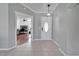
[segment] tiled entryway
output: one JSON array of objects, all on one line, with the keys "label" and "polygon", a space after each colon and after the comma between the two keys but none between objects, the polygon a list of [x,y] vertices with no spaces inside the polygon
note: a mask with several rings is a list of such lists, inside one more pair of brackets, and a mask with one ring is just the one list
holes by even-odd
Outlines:
[{"label": "tiled entryway", "polygon": [[[31,42],[31,44],[27,42],[26,43],[15,48],[9,51],[3,52],[5,51],[0,51],[0,55],[5,55],[8,56],[6,55],[11,56],[63,56],[63,54],[59,51],[57,46],[56,46],[52,40],[35,40]],[[3,54],[1,54],[1,53],[2,53]]]}]

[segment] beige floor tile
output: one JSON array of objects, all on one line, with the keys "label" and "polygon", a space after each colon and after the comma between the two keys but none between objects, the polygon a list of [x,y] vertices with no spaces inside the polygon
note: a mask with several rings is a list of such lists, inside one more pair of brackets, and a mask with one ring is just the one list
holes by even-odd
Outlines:
[{"label": "beige floor tile", "polygon": [[55,45],[53,41],[49,40],[35,40],[37,41],[33,41],[30,43],[26,42],[25,44],[20,45],[13,49],[6,52],[2,51],[0,51],[1,52],[0,55],[1,55],[5,56],[3,55],[10,56],[63,56],[63,54],[59,51],[57,46]]}]

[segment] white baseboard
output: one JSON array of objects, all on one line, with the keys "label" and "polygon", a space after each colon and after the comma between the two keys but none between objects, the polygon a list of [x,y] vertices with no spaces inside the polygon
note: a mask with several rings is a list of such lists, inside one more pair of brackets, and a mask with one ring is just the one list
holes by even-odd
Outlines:
[{"label": "white baseboard", "polygon": [[[43,40],[41,39],[32,39],[35,40]],[[53,40],[51,39],[45,39],[48,40]]]},{"label": "white baseboard", "polygon": [[0,50],[10,50],[16,47],[14,45],[13,47],[7,48],[0,48]]},{"label": "white baseboard", "polygon": [[67,56],[67,54],[60,48],[57,49],[65,56]]},{"label": "white baseboard", "polygon": [[10,50],[14,48],[16,48],[16,46],[14,46],[10,48],[7,49]]},{"label": "white baseboard", "polygon": [[0,48],[0,50],[8,50],[8,48]]},{"label": "white baseboard", "polygon": [[54,40],[53,41],[57,46],[59,51],[65,56],[67,56],[67,54],[60,48],[58,43]]},{"label": "white baseboard", "polygon": [[36,40],[41,40],[39,39],[33,39],[33,41]]}]

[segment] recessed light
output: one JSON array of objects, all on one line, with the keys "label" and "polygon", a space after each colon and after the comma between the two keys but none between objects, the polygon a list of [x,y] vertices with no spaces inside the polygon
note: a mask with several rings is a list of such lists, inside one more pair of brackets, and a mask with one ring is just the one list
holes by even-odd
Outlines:
[{"label": "recessed light", "polygon": [[24,9],[26,9],[25,7]]}]

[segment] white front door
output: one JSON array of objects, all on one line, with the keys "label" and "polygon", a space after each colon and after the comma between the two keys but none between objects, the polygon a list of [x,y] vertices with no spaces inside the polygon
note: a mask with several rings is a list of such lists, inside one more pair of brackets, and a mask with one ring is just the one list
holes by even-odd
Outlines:
[{"label": "white front door", "polygon": [[42,17],[41,20],[41,40],[51,40],[51,36],[52,30],[51,32],[52,28],[51,26],[52,24],[52,17]]}]

